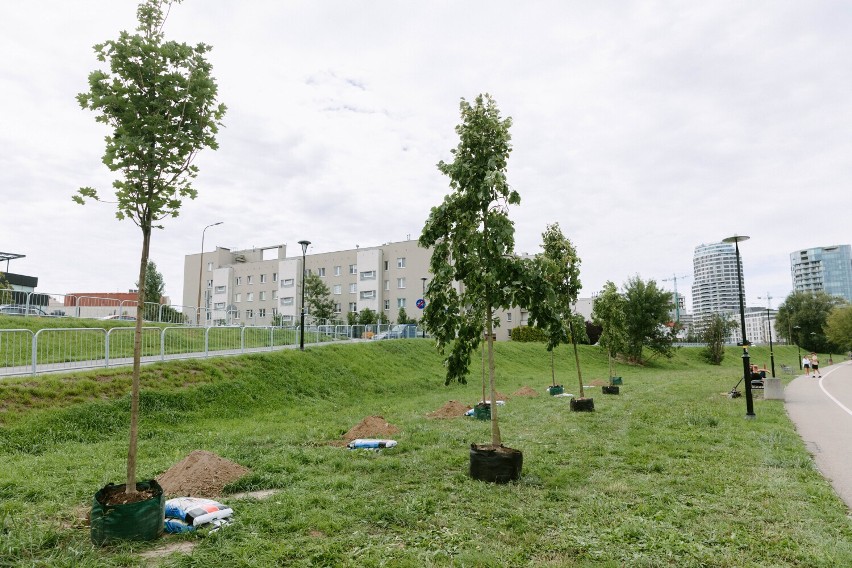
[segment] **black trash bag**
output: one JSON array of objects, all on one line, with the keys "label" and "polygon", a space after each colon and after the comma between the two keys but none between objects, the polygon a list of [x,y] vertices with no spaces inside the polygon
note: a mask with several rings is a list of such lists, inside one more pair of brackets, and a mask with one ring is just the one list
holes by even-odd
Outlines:
[{"label": "black trash bag", "polygon": [[109,496],[124,491],[125,485],[115,485],[110,483],[96,493],[93,499],[91,514],[91,538],[93,543],[100,546],[119,540],[149,541],[157,538],[164,532],[165,498],[162,487],[154,480],[136,482],[137,491],[149,491],[153,493],[149,499],[132,503],[112,505],[106,505]]}]

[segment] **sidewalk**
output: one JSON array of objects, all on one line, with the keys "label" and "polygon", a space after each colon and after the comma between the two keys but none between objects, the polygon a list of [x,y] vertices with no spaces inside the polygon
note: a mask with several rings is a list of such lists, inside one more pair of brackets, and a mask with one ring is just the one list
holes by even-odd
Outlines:
[{"label": "sidewalk", "polygon": [[852,362],[847,361],[821,369],[822,378],[803,375],[794,379],[785,389],[785,407],[789,416],[813,457],[819,470],[830,482],[843,501],[852,509],[852,433]]}]

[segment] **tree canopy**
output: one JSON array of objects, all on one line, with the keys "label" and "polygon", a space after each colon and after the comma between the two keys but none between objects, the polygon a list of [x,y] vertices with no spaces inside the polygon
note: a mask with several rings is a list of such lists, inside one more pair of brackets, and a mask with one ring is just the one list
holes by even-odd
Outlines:
[{"label": "tree canopy", "polygon": [[331,320],[335,318],[334,308],[335,304],[328,287],[319,275],[312,273],[308,273],[304,281],[305,291],[305,303],[309,314],[319,322],[323,322],[323,320]]},{"label": "tree canopy", "polygon": [[728,315],[720,313],[714,313],[708,318],[701,332],[700,339],[707,345],[701,350],[701,355],[704,360],[711,364],[720,365],[724,358],[725,351],[724,348],[725,341],[732,330],[736,328],[736,322]]},{"label": "tree canopy", "polygon": [[627,281],[624,286],[625,342],[625,353],[630,360],[641,363],[643,359],[643,351],[647,348],[655,355],[672,356],[674,336],[670,328],[666,325],[670,320],[670,311],[672,307],[672,294],[659,288],[654,280],[643,281],[638,275]]},{"label": "tree canopy", "polygon": [[779,307],[776,319],[776,328],[778,332],[808,351],[826,352],[838,347],[830,342],[826,333],[826,326],[829,315],[835,307],[846,305],[845,301],[841,298],[821,292],[804,292],[798,291],[790,294]]},{"label": "tree canopy", "polygon": [[828,340],[840,350],[845,351],[852,351],[852,306],[845,305],[836,307],[831,311],[826,322],[825,333]]},{"label": "tree canopy", "polygon": [[624,350],[626,343],[625,335],[626,331],[625,299],[613,282],[607,281],[602,290],[595,299],[593,304],[592,321],[601,327],[601,333],[598,344],[606,351],[608,357],[610,377],[614,376],[614,361],[618,354]]}]

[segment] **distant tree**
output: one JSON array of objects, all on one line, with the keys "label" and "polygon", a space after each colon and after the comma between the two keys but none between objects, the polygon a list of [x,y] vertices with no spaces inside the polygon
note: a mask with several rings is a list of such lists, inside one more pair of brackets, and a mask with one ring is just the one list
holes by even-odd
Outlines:
[{"label": "distant tree", "polygon": [[779,307],[776,319],[776,329],[786,337],[793,336],[789,339],[808,351],[827,352],[833,346],[828,342],[825,329],[828,317],[834,308],[847,304],[842,298],[821,292],[804,292],[798,291],[790,294]]},{"label": "distant tree", "polygon": [[347,324],[351,326],[359,324],[358,323],[358,313],[349,311],[351,312],[347,312],[346,318],[347,320]]},{"label": "distant tree", "polygon": [[[453,162],[439,162],[438,169],[449,177],[451,190],[440,205],[432,208],[419,240],[421,247],[434,247],[430,262],[433,278],[428,284],[423,321],[442,353],[450,352],[445,360],[447,385],[454,380],[465,383],[473,353],[477,351],[484,337],[487,345],[487,360],[491,400],[496,400],[493,331],[499,321],[494,314],[496,309],[508,309],[514,305],[523,283],[523,262],[512,255],[514,247],[514,227],[508,216],[508,206],[521,203],[519,194],[509,186],[506,177],[510,144],[511,118],[502,119],[493,98],[480,94],[472,104],[462,98],[460,105],[462,122],[455,128],[460,141],[453,151]],[[497,405],[491,404],[491,444],[496,447],[502,446],[498,420]],[[455,287],[454,282],[463,284],[460,292]]]},{"label": "distant tree", "polygon": [[834,308],[830,313],[826,322],[825,333],[828,340],[836,347],[838,351],[852,351],[852,306],[846,305]]},{"label": "distant tree", "polygon": [[707,345],[701,351],[701,357],[710,364],[716,365],[720,365],[724,358],[725,353],[724,348],[725,341],[732,330],[736,328],[736,321],[726,314],[714,313],[706,322],[699,339]]},{"label": "distant tree", "polygon": [[309,313],[318,321],[329,320],[334,319],[334,302],[329,289],[322,278],[316,274],[312,273],[308,273],[305,279],[305,303]]},{"label": "distant tree", "polygon": [[359,312],[358,317],[358,325],[374,325],[378,323],[378,314],[370,308],[364,308]]},{"label": "distant tree", "polygon": [[585,325],[586,335],[588,339],[588,344],[593,345],[597,344],[600,339],[602,332],[602,327],[599,325],[591,321],[585,321],[584,324]]},{"label": "distant tree", "polygon": [[601,327],[602,331],[599,341],[600,346],[608,354],[609,372],[610,377],[615,376],[615,361],[618,354],[626,350],[626,324],[625,305],[626,301],[623,295],[619,293],[615,284],[608,280],[602,290],[594,300],[592,317],[592,321]]},{"label": "distant tree", "polygon": [[284,319],[283,315],[279,313],[274,313],[271,319],[271,325],[275,327],[282,327],[284,324]]},{"label": "distant tree", "polygon": [[0,273],[0,304],[6,304],[12,302],[12,290],[11,286],[6,278],[4,273]]},{"label": "distant tree", "polygon": [[632,278],[624,285],[625,343],[625,353],[629,360],[639,363],[643,363],[643,351],[646,347],[655,355],[661,355],[671,358],[674,352],[673,346],[674,336],[670,328],[665,325],[670,321],[669,315],[672,304],[672,294],[659,288],[654,280],[644,281],[638,276]]},{"label": "distant tree", "polygon": [[[159,315],[160,305],[165,287],[164,279],[161,273],[157,269],[156,262],[149,260],[146,267],[144,286],[144,295],[146,299],[143,309],[143,318],[147,321],[158,321]],[[138,281],[136,285],[138,289],[140,285]]]},{"label": "distant tree", "polygon": [[[154,224],[167,217],[176,217],[184,199],[194,199],[198,193],[191,184],[199,169],[193,162],[199,151],[205,148],[217,149],[216,135],[226,108],[216,102],[217,86],[205,55],[211,48],[206,44],[191,45],[165,40],[163,30],[166,18],[163,7],[172,4],[164,0],[144,0],[137,8],[138,33],[121,32],[117,40],[109,40],[94,47],[98,60],[109,65],[110,71],[96,70],[88,76],[89,91],[78,95],[77,99],[82,108],[97,113],[96,120],[113,130],[107,138],[103,162],[112,172],[120,172],[120,177],[113,182],[117,204],[116,216],[121,220],[129,218],[141,228],[142,246],[139,269],[139,287],[131,394],[131,413],[126,492],[135,495],[138,424],[140,363],[145,281],[152,228],[162,228]],[[84,187],[72,198],[82,205],[86,199],[100,200],[95,188]]]}]

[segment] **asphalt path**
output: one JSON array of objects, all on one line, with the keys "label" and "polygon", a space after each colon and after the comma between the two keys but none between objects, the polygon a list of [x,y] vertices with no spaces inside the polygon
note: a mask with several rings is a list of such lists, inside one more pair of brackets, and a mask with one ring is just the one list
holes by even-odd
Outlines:
[{"label": "asphalt path", "polygon": [[852,362],[847,361],[820,369],[823,378],[803,375],[794,379],[785,389],[785,408],[821,472],[831,483],[835,490],[848,506],[852,509]]}]

